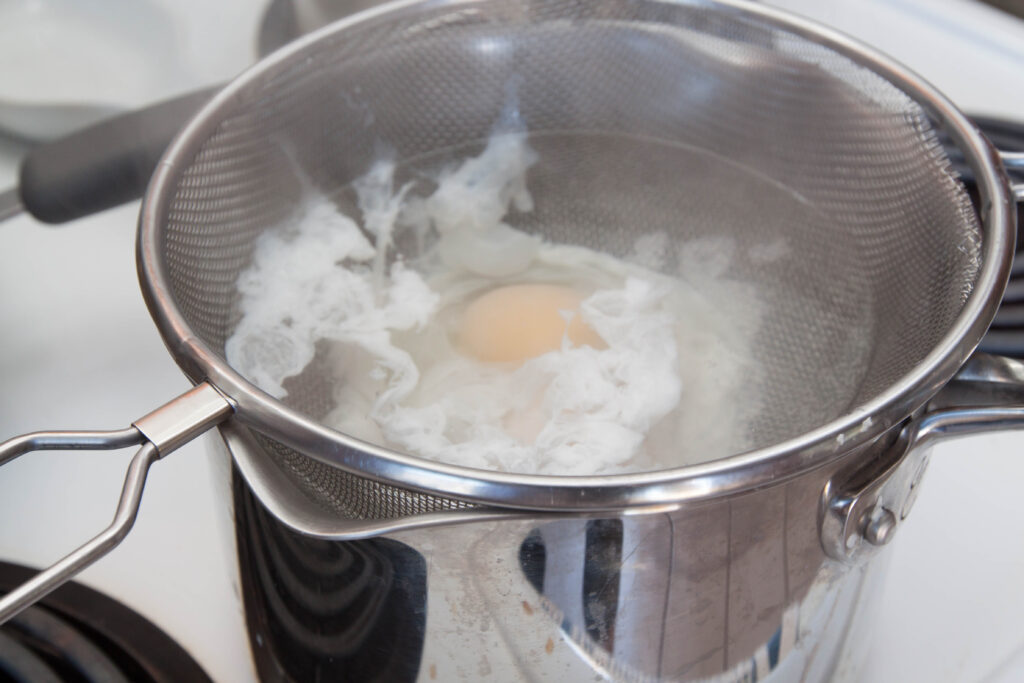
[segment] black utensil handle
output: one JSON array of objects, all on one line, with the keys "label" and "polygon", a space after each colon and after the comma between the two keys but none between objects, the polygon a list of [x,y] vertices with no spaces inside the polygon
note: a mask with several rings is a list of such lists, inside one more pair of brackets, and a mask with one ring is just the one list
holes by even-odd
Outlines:
[{"label": "black utensil handle", "polygon": [[170,141],[200,107],[211,98],[217,88],[207,88],[114,117],[33,149],[23,161],[20,169],[19,192],[23,208],[42,222],[56,224],[67,222],[141,197],[156,165]]}]

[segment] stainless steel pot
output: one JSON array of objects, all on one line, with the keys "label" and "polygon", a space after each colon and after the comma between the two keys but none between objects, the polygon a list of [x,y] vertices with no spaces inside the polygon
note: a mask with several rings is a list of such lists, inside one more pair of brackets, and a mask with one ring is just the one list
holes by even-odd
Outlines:
[{"label": "stainless steel pot", "polygon": [[[145,442],[131,466],[116,521],[102,535],[0,602],[2,620],[113,547],[132,525],[148,465],[193,436],[217,424],[246,485],[270,514],[270,539],[281,525],[322,541],[377,580],[360,595],[377,608],[340,615],[279,570],[249,581],[248,612],[295,616],[295,604],[344,630],[317,650],[328,662],[368,652],[388,605],[407,616],[403,676],[541,678],[601,674],[624,679],[750,678],[771,671],[815,680],[834,673],[874,564],[862,561],[891,539],[914,499],[932,437],[1017,425],[1024,410],[1005,402],[1024,376],[1011,360],[971,355],[998,306],[1012,257],[1015,194],[1002,165],[1022,165],[1020,155],[999,155],[951,104],[917,77],[850,39],[778,12],[742,3],[607,2],[402,2],[334,24],[269,57],[218,94],[178,137],[154,174],[141,214],[138,259],[143,292],[168,347],[197,388],[119,433],[31,434],[0,446],[0,463],[35,448],[116,447]],[[306,377],[286,403],[271,398],[226,364],[222,346],[234,322],[235,282],[259,234],[284,220],[301,201],[301,176],[337,195],[372,162],[377,143],[390,143],[409,172],[471,153],[502,109],[510,77],[520,83],[520,114],[543,161],[530,182],[538,206],[534,228],[553,238],[617,253],[626,237],[661,229],[680,241],[723,234],[746,246],[770,236],[787,238],[799,257],[779,268],[742,261],[745,273],[765,291],[780,290],[758,354],[770,400],[751,425],[754,450],[712,462],[638,474],[580,478],[516,475],[442,465],[355,440],[322,425],[324,390]],[[972,210],[937,142],[940,133],[958,148],[979,182],[980,208]],[[265,571],[275,555],[265,546],[244,548]],[[680,225],[679,215],[711,216],[714,220]],[[970,389],[983,407],[960,405]]]},{"label": "stainless steel pot", "polygon": [[[353,670],[364,680],[580,680],[596,675],[615,680],[764,680],[855,680],[864,662],[887,563],[884,549],[912,508],[935,439],[1020,426],[1022,399],[1022,364],[979,354],[944,388],[931,408],[889,436],[788,481],[738,495],[695,503],[610,514],[453,513],[387,522],[340,522],[336,514],[309,503],[308,494],[286,477],[247,430],[230,421],[219,429],[235,464],[234,501],[244,602],[258,670],[266,680],[300,680],[315,675],[342,677]],[[233,487],[225,466],[221,490]],[[325,556],[333,558],[334,568],[324,569]]]}]

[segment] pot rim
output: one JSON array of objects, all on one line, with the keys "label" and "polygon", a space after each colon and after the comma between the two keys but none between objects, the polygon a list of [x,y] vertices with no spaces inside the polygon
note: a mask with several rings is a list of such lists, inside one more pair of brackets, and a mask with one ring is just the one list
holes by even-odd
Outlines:
[{"label": "pot rim", "polygon": [[981,268],[970,295],[950,329],[922,361],[885,391],[840,417],[785,442],[705,463],[649,472],[581,477],[503,473],[440,463],[369,444],[323,426],[268,395],[233,370],[194,333],[173,301],[159,250],[166,212],[181,172],[190,164],[199,146],[252,84],[269,77],[309,48],[358,24],[414,12],[417,8],[468,5],[470,0],[402,0],[356,14],[305,36],[256,64],[228,85],[198,112],[171,144],[154,173],[141,208],[137,246],[138,273],[143,295],[160,333],[179,366],[195,382],[208,381],[233,400],[240,422],[316,460],[365,478],[429,494],[511,508],[541,510],[606,510],[653,506],[709,499],[752,489],[795,476],[846,455],[902,423],[945,385],[975,350],[999,306],[1012,263],[1015,232],[1013,195],[997,152],[957,108],[926,81],[887,56],[842,33],[788,13],[739,0],[685,0],[684,4],[720,6],[730,13],[750,17],[824,45],[893,83],[932,116],[962,151],[978,182],[983,240]]}]

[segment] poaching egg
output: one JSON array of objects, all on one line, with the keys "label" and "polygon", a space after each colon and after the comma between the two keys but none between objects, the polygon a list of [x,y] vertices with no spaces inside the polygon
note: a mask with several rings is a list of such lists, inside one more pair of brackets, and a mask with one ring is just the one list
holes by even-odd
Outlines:
[{"label": "poaching egg", "polygon": [[467,306],[461,318],[457,334],[457,346],[465,353],[479,360],[490,362],[519,362],[561,349],[565,341],[572,347],[589,346],[595,349],[605,349],[607,344],[581,318],[579,308],[584,297],[572,288],[548,284],[513,284],[491,290],[478,297]]},{"label": "poaching egg", "polygon": [[[504,221],[534,209],[525,176],[537,157],[521,132],[494,133],[480,155],[439,171],[432,195],[415,195],[410,184],[395,188],[395,163],[384,158],[354,184],[363,221],[342,214],[329,198],[313,192],[294,217],[259,238],[250,265],[238,278],[240,320],[224,349],[231,366],[276,397],[286,398],[288,379],[330,407],[318,417],[324,425],[383,447],[460,466],[530,474],[587,475],[654,469],[738,452],[744,423],[735,403],[736,388],[748,386],[749,337],[730,322],[730,302],[749,300],[746,291],[708,298],[726,283],[698,292],[683,278],[664,273],[674,246],[666,236],[640,236],[632,254],[615,256],[579,245],[555,243]],[[390,256],[395,237],[413,236],[419,248]],[[647,266],[651,244],[665,264]],[[700,262],[687,266],[686,277],[699,280]]]}]

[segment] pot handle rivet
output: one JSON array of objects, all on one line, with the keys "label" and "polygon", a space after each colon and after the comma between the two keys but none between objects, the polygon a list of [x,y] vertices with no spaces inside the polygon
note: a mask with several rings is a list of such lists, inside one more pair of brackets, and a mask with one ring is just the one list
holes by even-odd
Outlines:
[{"label": "pot handle rivet", "polygon": [[864,531],[864,538],[870,543],[875,546],[882,546],[888,543],[893,537],[895,529],[897,525],[897,519],[893,512],[887,509],[875,507],[869,515],[867,524]]}]

